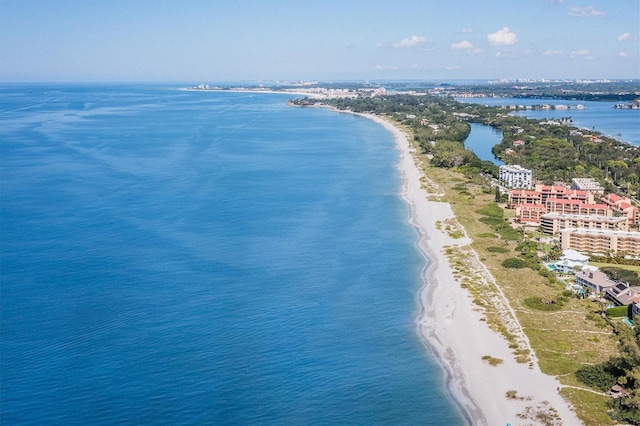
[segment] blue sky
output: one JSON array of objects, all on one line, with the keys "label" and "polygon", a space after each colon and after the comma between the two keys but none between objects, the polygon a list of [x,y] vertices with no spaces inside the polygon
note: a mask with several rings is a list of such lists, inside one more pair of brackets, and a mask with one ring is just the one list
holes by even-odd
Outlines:
[{"label": "blue sky", "polygon": [[431,0],[413,1],[391,0],[233,0],[0,0],[0,81],[176,81],[207,82],[245,80],[484,79],[515,78],[640,78],[640,0]]}]

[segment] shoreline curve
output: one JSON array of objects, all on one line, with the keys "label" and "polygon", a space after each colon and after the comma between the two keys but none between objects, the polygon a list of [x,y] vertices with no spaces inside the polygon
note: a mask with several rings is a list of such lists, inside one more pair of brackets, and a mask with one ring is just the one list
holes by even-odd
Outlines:
[{"label": "shoreline curve", "polygon": [[[476,307],[469,292],[460,286],[444,250],[448,248],[470,251],[479,264],[477,253],[470,248],[471,239],[464,233],[465,237],[454,239],[438,226],[446,221],[457,221],[449,203],[429,200],[429,197],[442,195],[427,192],[421,183],[426,177],[416,164],[415,151],[410,145],[407,133],[378,115],[332,110],[349,113],[374,121],[381,125],[393,135],[400,158],[397,166],[401,175],[402,183],[400,195],[410,208],[408,222],[419,234],[415,245],[427,261],[421,273],[422,284],[417,295],[420,311],[416,323],[420,339],[443,369],[447,393],[459,409],[463,419],[470,425],[503,425],[521,423],[536,424],[535,414],[539,412],[554,412],[558,423],[564,425],[582,425],[570,404],[559,394],[560,384],[555,377],[542,373],[532,352],[532,364],[518,363],[505,338],[489,327],[481,312]],[[503,360],[503,364],[492,366],[481,358],[486,355]],[[522,334],[518,337],[530,345],[514,315],[515,327]],[[507,398],[509,391],[517,391],[518,398]],[[481,269],[493,280],[485,266],[480,264]],[[506,309],[513,313],[505,298]]]}]

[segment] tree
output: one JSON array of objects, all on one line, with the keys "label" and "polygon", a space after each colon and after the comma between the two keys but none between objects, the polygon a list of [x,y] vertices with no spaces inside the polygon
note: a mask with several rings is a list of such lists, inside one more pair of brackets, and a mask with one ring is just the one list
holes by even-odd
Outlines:
[{"label": "tree", "polygon": [[433,156],[432,160],[432,164],[438,167],[444,167],[446,168],[457,167],[465,163],[470,157],[470,152],[464,149],[464,147],[461,143],[452,141],[443,140],[437,142],[431,151]]},{"label": "tree", "polygon": [[555,260],[559,259],[562,255],[562,251],[561,247],[557,244],[554,244],[548,254],[549,258]]}]

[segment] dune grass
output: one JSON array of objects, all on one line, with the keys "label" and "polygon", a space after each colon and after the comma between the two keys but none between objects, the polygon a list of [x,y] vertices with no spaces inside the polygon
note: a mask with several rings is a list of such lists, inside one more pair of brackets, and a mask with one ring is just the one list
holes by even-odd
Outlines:
[{"label": "dune grass", "polygon": [[[493,192],[484,190],[477,185],[464,185],[465,179],[463,175],[454,171],[425,166],[425,173],[445,194],[442,200],[450,203],[458,220],[473,241],[471,245],[496,280],[497,284],[507,298],[535,353],[541,369],[544,373],[556,376],[562,385],[584,387],[575,378],[574,373],[583,366],[603,362],[617,354],[617,339],[598,313],[600,306],[592,301],[569,298],[553,309],[541,310],[533,300],[553,300],[561,297],[565,287],[552,276],[543,276],[531,268],[507,269],[501,265],[504,261],[514,256],[514,249],[518,243],[515,237],[522,238],[520,231],[499,232],[499,228],[506,229],[504,217],[509,217],[513,214],[501,216],[496,209]],[[455,271],[462,280],[462,285],[472,294],[474,301],[483,311],[489,325],[504,335],[514,349],[514,356],[520,361],[527,362],[528,357],[521,353],[505,325],[500,323],[501,314],[493,309],[486,287],[479,286],[472,276],[467,276],[464,263],[451,252],[449,256]],[[566,388],[561,392],[574,406],[579,417],[588,425],[607,425],[613,423],[607,414],[606,397],[572,388]]]}]

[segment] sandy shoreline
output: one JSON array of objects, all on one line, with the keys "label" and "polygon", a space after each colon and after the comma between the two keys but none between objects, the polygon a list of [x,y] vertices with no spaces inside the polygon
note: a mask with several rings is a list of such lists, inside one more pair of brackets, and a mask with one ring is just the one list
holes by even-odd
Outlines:
[{"label": "sandy shoreline", "polygon": [[[485,275],[486,279],[494,280],[469,246],[470,241],[467,237],[455,239],[438,227],[438,223],[455,219],[451,206],[446,203],[428,200],[431,195],[424,189],[421,180],[424,176],[417,166],[406,134],[397,127],[380,117],[369,114],[357,114],[380,124],[393,134],[400,156],[399,166],[403,182],[401,194],[410,207],[410,223],[419,233],[418,248],[429,261],[422,273],[423,285],[419,294],[421,310],[417,323],[419,333],[425,345],[439,361],[446,373],[447,389],[470,425],[542,424],[533,417],[539,412],[549,412],[550,408],[556,410],[558,425],[578,425],[582,424],[570,406],[558,393],[559,382],[553,377],[544,374],[539,370],[534,354],[532,364],[516,362],[514,354],[504,337],[489,328],[481,313],[474,304],[468,291],[460,286],[445,254],[445,248],[452,247],[471,252],[469,256],[475,258],[479,270],[473,272]],[[511,332],[520,333],[519,338],[524,345],[528,346],[528,341],[514,317]],[[486,355],[503,360],[502,364],[492,366],[481,358]],[[516,391],[517,398],[506,398],[507,391]],[[504,299],[505,311],[513,313]]]}]

